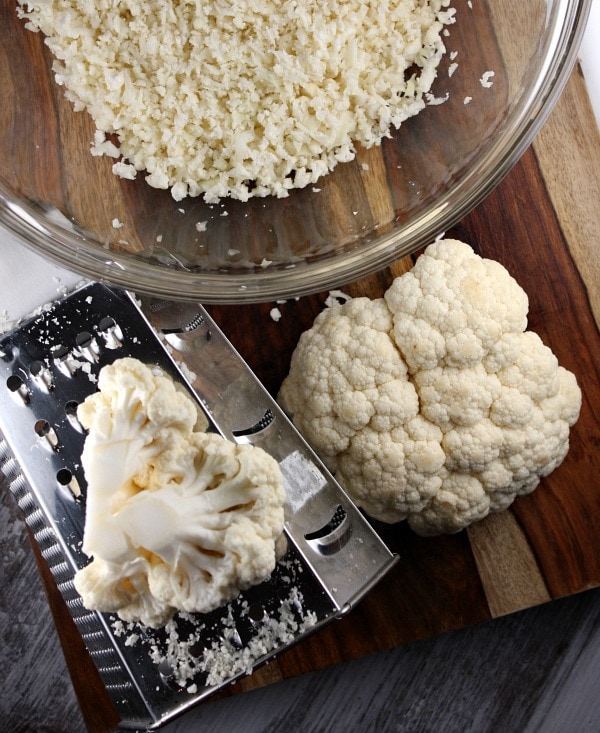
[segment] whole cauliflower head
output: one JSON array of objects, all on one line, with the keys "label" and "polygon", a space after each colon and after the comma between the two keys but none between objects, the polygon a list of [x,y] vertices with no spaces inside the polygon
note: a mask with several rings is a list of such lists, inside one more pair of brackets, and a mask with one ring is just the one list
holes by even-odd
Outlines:
[{"label": "whole cauliflower head", "polygon": [[556,358],[535,333],[527,331],[528,298],[523,290],[500,263],[477,256],[469,246],[456,240],[441,240],[427,248],[410,272],[396,278],[382,299],[357,298],[324,310],[301,337],[293,355],[289,373],[280,390],[279,402],[355,501],[373,518],[388,522],[407,521],[416,532],[425,535],[456,532],[491,513],[506,509],[518,495],[528,493],[565,458],[569,444],[569,430],[578,418],[582,396],[573,373],[559,366]]},{"label": "whole cauliflower head", "polygon": [[165,624],[177,609],[192,612],[208,612],[230,600],[241,591],[268,578],[276,564],[276,542],[282,533],[284,521],[284,493],[282,476],[277,462],[262,449],[249,445],[237,445],[203,429],[205,425],[193,400],[168,377],[132,358],[123,358],[100,370],[99,390],[80,405],[77,415],[88,432],[81,457],[87,484],[83,551],[94,560],[75,575],[75,585],[87,608],[116,613],[123,619],[157,627]]}]

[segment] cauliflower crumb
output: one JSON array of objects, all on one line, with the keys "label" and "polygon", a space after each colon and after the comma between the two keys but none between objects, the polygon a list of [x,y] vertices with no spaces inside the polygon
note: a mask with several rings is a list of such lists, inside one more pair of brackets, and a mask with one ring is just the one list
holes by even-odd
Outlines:
[{"label": "cauliflower crumb", "polygon": [[114,218],[112,221],[112,227],[116,229],[124,228],[123,227],[124,225],[123,224],[118,218]]},{"label": "cauliflower crumb", "polygon": [[273,307],[270,311],[270,316],[273,321],[277,322],[281,320],[282,316],[281,310],[277,307]]},{"label": "cauliflower crumb", "polygon": [[124,643],[126,647],[131,647],[135,646],[138,642],[140,638],[138,634],[132,633],[126,638]]},{"label": "cauliflower crumb", "polygon": [[[19,12],[29,30],[42,32],[54,57],[54,75],[77,110],[87,109],[97,127],[91,153],[121,158],[113,166],[114,174],[131,180],[143,169],[147,184],[160,189],[170,189],[174,201],[201,194],[209,205],[227,196],[244,201],[256,196],[286,197],[290,190],[314,183],[339,163],[354,160],[356,143],[367,148],[377,144],[404,121],[438,100],[428,95],[445,49],[443,38],[456,17],[449,0],[398,0],[389,6],[371,0],[289,3],[267,0],[224,5],[213,0],[169,3],[164,0],[133,0],[125,5],[105,0],[96,4],[71,0],[18,0]],[[108,139],[116,136],[118,147]]]},{"label": "cauliflower crumb", "polygon": [[196,223],[195,227],[198,232],[206,232],[207,230],[207,221],[200,221]]},{"label": "cauliflower crumb", "polygon": [[135,180],[137,172],[134,166],[126,163],[123,161],[117,161],[112,167],[112,171],[115,175],[124,179]]},{"label": "cauliflower crumb", "polygon": [[494,71],[486,71],[480,79],[480,83],[483,88],[490,88],[494,85],[492,79],[495,75]]},{"label": "cauliflower crumb", "polygon": [[187,381],[192,385],[197,378],[197,374],[190,369],[186,362],[178,360],[177,364],[183,375]]},{"label": "cauliflower crumb", "polygon": [[336,289],[329,292],[328,296],[324,303],[326,307],[333,307],[339,305],[352,299],[350,295],[347,294],[340,290]]},{"label": "cauliflower crumb", "polygon": [[100,131],[96,131],[94,141],[91,147],[91,154],[94,156],[100,156],[104,155],[108,157],[119,158],[120,156],[120,152],[117,146],[109,140],[106,140],[104,135]]},{"label": "cauliflower crumb", "polygon": [[429,93],[425,93],[425,97],[427,105],[432,106],[438,106],[445,103],[449,97],[449,93],[447,93],[442,97],[436,97]]},{"label": "cauliflower crumb", "polygon": [[0,334],[8,331],[14,328],[18,320],[14,320],[9,317],[8,311],[5,309],[0,312]]}]

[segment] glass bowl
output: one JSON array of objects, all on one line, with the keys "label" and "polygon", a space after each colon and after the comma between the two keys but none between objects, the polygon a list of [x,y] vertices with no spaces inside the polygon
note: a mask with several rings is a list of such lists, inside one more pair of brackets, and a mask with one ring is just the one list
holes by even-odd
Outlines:
[{"label": "glass bowl", "polygon": [[429,243],[474,208],[507,173],[533,139],[560,94],[575,61],[592,0],[455,0],[456,22],[447,28],[446,49],[432,92],[443,104],[430,104],[377,147],[357,150],[356,160],[339,165],[315,184],[291,191],[287,198],[225,199],[211,206],[198,197],[176,202],[168,191],[152,189],[139,174],[134,182],[114,177],[110,159],[90,155],[94,127],[86,112],[75,112],[53,79],[50,56],[40,33],[30,33],[16,16],[16,2],[4,2],[0,11],[0,223],[41,254],[86,276],[147,294],[212,303],[257,302],[288,298],[326,290],[375,271]]}]

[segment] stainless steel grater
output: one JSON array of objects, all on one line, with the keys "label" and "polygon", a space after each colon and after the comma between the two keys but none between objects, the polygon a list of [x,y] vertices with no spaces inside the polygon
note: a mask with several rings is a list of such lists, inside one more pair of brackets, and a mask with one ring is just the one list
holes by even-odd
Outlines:
[{"label": "stainless steel grater", "polygon": [[[198,305],[146,299],[140,301],[128,293],[93,282],[75,291],[0,339],[0,464],[121,718],[121,729],[155,729],[330,621],[347,613],[397,561],[318,459],[203,308]],[[120,623],[115,616],[85,610],[73,584],[73,574],[90,560],[81,552],[87,487],[80,463],[85,434],[76,418],[77,405],[96,389],[97,376],[103,365],[128,355],[158,366],[187,387],[206,413],[210,427],[230,440],[258,444],[278,460],[285,482],[287,551],[269,580],[241,594],[237,599],[211,614],[179,614],[169,627],[158,631]]]}]

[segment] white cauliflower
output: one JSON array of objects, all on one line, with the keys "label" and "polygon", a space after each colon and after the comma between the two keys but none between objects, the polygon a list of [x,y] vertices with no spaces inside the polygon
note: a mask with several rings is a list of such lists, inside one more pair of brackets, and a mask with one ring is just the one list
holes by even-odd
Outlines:
[{"label": "white cauliflower", "polygon": [[276,558],[275,545],[284,528],[284,486],[277,462],[260,448],[228,442],[219,435],[204,432],[195,403],[167,377],[132,358],[124,358],[100,370],[99,391],[87,398],[77,410],[80,421],[89,431],[81,458],[88,486],[83,551],[94,560],[75,575],[75,585],[87,608],[118,613],[122,619],[152,626],[163,626],[177,609],[193,612],[208,612],[230,600],[240,591],[266,579],[274,569]]},{"label": "white cauliflower", "polygon": [[279,395],[279,402],[359,506],[376,519],[388,522],[407,521],[416,532],[425,535],[455,532],[493,512],[507,508],[517,496],[528,493],[565,458],[569,443],[569,430],[578,418],[582,396],[573,373],[559,366],[556,358],[535,333],[526,331],[528,302],[525,292],[499,263],[477,256],[466,243],[444,239],[428,247],[411,271],[397,278],[381,299],[358,298],[324,310],[300,339]]}]

